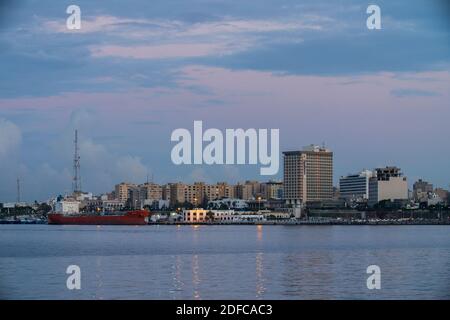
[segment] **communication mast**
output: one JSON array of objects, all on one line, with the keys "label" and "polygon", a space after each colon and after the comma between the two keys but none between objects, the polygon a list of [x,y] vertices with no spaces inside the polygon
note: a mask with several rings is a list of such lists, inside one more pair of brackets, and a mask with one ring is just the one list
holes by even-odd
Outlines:
[{"label": "communication mast", "polygon": [[17,178],[17,203],[20,203],[21,198],[20,193],[20,180],[21,179]]},{"label": "communication mast", "polygon": [[80,160],[78,142],[78,130],[75,130],[74,151],[73,170],[74,170],[73,183],[73,191],[74,193],[81,192],[81,187],[80,166]]}]

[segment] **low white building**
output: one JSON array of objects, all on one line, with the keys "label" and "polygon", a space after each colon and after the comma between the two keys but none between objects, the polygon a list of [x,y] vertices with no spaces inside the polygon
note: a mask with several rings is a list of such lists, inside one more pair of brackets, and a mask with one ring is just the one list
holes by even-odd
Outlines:
[{"label": "low white building", "polygon": [[199,208],[196,208],[188,210],[183,210],[183,221],[192,223],[195,222],[206,222],[207,220],[207,213],[211,210],[207,210]]},{"label": "low white building", "polygon": [[63,200],[55,203],[54,207],[54,211],[57,213],[70,214],[75,214],[79,213],[80,204],[78,201],[68,200]]},{"label": "low white building", "polygon": [[255,222],[262,221],[266,220],[264,214],[256,213],[244,213],[236,212],[233,210],[210,210],[197,208],[190,210],[183,210],[183,221],[191,223],[202,222],[207,222],[211,221],[218,222],[227,222],[231,223],[248,222]]}]

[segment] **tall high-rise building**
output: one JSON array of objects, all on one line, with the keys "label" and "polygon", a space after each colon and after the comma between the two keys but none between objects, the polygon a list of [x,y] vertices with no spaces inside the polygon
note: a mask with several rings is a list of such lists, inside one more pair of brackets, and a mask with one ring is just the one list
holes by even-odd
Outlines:
[{"label": "tall high-rise building", "polygon": [[318,201],[332,199],[333,195],[333,155],[332,151],[326,148],[312,145],[303,148],[301,151],[293,151],[283,152],[284,158],[284,189],[283,191],[284,197],[289,204],[297,204],[304,203],[308,201]]}]

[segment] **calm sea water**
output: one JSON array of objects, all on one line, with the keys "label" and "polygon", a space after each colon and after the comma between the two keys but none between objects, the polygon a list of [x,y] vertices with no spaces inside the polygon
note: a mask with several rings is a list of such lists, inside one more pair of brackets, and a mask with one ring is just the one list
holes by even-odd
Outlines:
[{"label": "calm sea water", "polygon": [[[100,226],[0,225],[0,298],[7,299],[355,299],[450,299],[450,227],[446,226],[183,226]],[[65,268],[74,264],[81,268],[81,290],[67,290]],[[381,290],[368,290],[366,268],[374,264],[381,268]]]}]

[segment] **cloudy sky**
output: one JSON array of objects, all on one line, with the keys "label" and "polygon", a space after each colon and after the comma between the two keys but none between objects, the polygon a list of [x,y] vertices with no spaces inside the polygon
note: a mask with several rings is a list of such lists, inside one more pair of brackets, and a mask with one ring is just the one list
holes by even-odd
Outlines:
[{"label": "cloudy sky", "polygon": [[[43,200],[71,189],[73,129],[79,129],[83,188],[97,193],[109,191],[119,181],[144,182],[148,173],[158,183],[181,180],[213,182],[268,178],[259,176],[259,166],[174,166],[170,158],[170,133],[177,128],[192,129],[194,120],[203,120],[204,128],[280,128],[280,150],[297,149],[310,143],[325,144],[334,151],[335,185],[339,176],[375,166],[395,165],[400,166],[411,182],[422,177],[439,186],[448,187],[450,180],[450,96],[450,7],[446,1],[374,1],[381,8],[382,30],[368,30],[366,7],[373,2],[359,1],[224,0],[104,1],[17,1],[0,1],[0,201],[14,201],[16,197],[16,178],[21,177],[24,200]],[[82,30],[66,30],[66,7],[71,4],[81,6]]]}]

